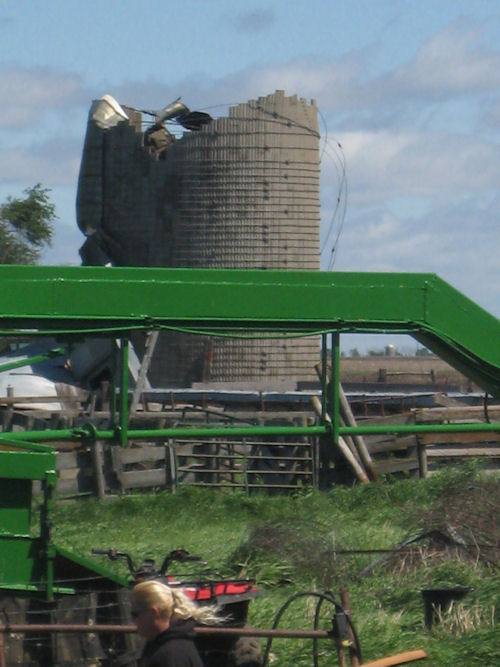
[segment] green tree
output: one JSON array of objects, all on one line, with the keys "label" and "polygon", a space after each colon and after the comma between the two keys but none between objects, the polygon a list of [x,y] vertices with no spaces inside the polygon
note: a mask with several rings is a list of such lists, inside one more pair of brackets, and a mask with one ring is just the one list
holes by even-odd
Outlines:
[{"label": "green tree", "polygon": [[14,198],[8,197],[6,202],[0,205],[0,264],[36,264],[44,248],[51,246],[53,235],[53,224],[56,218],[55,207],[50,201],[48,194],[50,190],[42,187],[39,183],[34,186],[24,190],[25,198]]}]

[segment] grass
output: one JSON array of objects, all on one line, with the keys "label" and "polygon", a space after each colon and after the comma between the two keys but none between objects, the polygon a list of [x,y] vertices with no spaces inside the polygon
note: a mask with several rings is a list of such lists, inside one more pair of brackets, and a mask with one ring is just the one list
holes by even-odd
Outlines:
[{"label": "grass", "polygon": [[[483,477],[471,467],[443,472],[427,480],[388,481],[349,488],[337,487],[327,492],[302,492],[292,496],[247,496],[185,487],[174,495],[164,492],[127,496],[103,502],[95,500],[56,503],[54,541],[85,555],[94,547],[128,550],[136,562],[148,556],[159,563],[169,550],[180,547],[203,557],[220,576],[254,577],[264,594],[251,605],[251,623],[258,627],[271,627],[279,610],[299,591],[331,592],[337,600],[342,586],[348,590],[353,618],[365,661],[422,647],[430,657],[424,664],[439,667],[486,667],[498,664],[498,633],[500,602],[500,572],[498,568],[500,481]],[[430,631],[425,627],[422,589],[460,586],[472,589],[465,598],[445,610]],[[275,640],[271,649],[273,665],[313,666],[311,640]],[[312,629],[318,598],[299,598],[287,607],[279,627]],[[381,552],[427,532],[431,534],[394,556]],[[329,643],[321,643],[319,664],[337,664],[336,654]],[[321,627],[331,628],[332,607],[321,606]],[[458,546],[456,539],[479,545],[471,551]]]}]

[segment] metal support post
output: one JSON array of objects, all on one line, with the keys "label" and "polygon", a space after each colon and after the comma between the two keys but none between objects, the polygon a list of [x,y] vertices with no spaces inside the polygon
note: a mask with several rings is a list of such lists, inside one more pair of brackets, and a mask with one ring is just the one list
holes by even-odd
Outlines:
[{"label": "metal support post", "polygon": [[45,560],[45,572],[46,600],[49,601],[53,600],[54,594],[54,562],[56,554],[56,550],[51,539],[51,523],[50,518],[52,511],[54,493],[57,485],[57,472],[54,470],[47,470],[43,482],[43,491],[44,499],[40,517],[41,527],[41,536],[43,547],[43,556]]},{"label": "metal support post", "polygon": [[128,380],[129,366],[128,362],[129,354],[129,340],[126,338],[122,338],[120,346],[121,354],[120,375],[121,373],[120,392],[120,444],[125,447],[128,443]]},{"label": "metal support post", "polygon": [[110,417],[109,424],[110,428],[115,429],[117,425],[116,420],[117,402],[116,398],[117,388],[117,380],[116,382],[118,367],[118,355],[119,349],[117,340],[115,340],[113,345],[111,357],[111,368],[110,405],[109,403]]},{"label": "metal support post", "polygon": [[321,409],[321,423],[325,423],[327,412],[327,394],[328,388],[327,365],[327,335],[325,332],[321,337],[321,376],[320,378],[322,394]]},{"label": "metal support post", "polygon": [[340,343],[339,345],[340,336],[338,332],[332,332],[331,336],[332,350],[332,370],[330,384],[330,416],[332,420],[333,430],[333,438],[335,443],[338,443],[339,439],[340,415]]}]

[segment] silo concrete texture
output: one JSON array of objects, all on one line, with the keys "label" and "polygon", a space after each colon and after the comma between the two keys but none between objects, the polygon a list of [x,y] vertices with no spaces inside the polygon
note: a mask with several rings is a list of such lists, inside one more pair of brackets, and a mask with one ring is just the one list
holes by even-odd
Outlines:
[{"label": "silo concrete texture", "polygon": [[[85,178],[82,162],[79,190],[80,209],[85,200],[84,193],[91,183],[101,190],[103,216],[98,233],[102,246],[115,264],[182,267],[317,270],[319,266],[319,133],[316,105],[278,91],[274,94],[232,107],[228,116],[214,120],[197,131],[186,132],[163,151],[160,159],[145,146],[138,116],[123,107],[130,118],[119,123],[116,128],[104,130],[103,182]],[[230,382],[284,383],[291,389],[297,381],[315,380],[314,367],[319,355],[318,338],[241,339],[211,338],[168,332],[161,335],[150,374],[154,386],[187,385],[197,381]],[[79,226],[85,231],[84,216],[79,214]]]},{"label": "silo concrete texture", "polygon": [[142,128],[142,115],[131,108],[118,106],[119,112],[106,123],[101,118],[103,105],[106,111],[107,96],[93,103],[89,115],[79,175],[76,206],[78,228],[88,237],[80,251],[83,264],[111,264],[121,266],[168,266],[170,261],[169,251],[171,235],[160,214],[160,198],[165,186],[166,165],[144,143]]}]

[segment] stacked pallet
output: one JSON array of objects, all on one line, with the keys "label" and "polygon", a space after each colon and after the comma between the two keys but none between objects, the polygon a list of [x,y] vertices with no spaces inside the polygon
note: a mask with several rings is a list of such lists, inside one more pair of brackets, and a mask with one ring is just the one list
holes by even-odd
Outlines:
[{"label": "stacked pallet", "polygon": [[[419,434],[417,438],[419,447],[426,451],[422,460],[426,462],[426,468],[422,472],[422,476],[432,473],[444,465],[454,464],[475,458],[480,458],[485,472],[498,472],[500,468],[500,432],[476,432],[472,431],[467,433],[441,432]],[[415,420],[417,424],[457,424],[468,423],[473,424],[489,422],[500,422],[500,406],[496,405],[488,408],[481,406],[462,406],[456,407],[424,408],[415,410]]]}]

